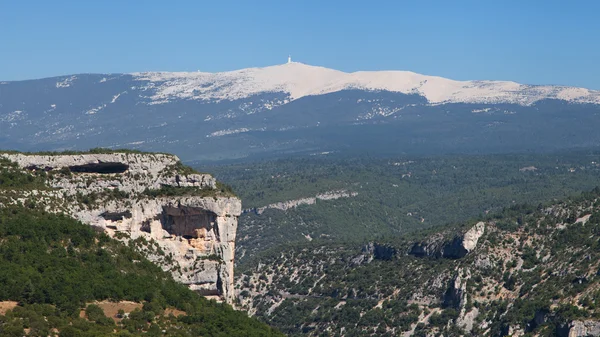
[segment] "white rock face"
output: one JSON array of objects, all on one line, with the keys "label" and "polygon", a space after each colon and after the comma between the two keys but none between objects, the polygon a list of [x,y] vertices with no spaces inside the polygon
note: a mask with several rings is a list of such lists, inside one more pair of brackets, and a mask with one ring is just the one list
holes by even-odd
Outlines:
[{"label": "white rock face", "polygon": [[353,197],[357,196],[359,194],[356,192],[349,192],[345,190],[341,190],[337,191],[330,191],[316,195],[315,197],[311,197],[292,200],[285,201],[267,205],[256,209],[256,214],[261,214],[267,209],[277,209],[285,211],[289,209],[295,208],[301,205],[311,205],[316,204],[317,200],[336,200],[334,199]]},{"label": "white rock face", "polygon": [[281,92],[289,94],[289,101],[312,95],[320,95],[348,89],[383,90],[408,94],[418,94],[425,97],[431,104],[452,103],[510,103],[524,105],[529,105],[544,99],[559,99],[571,102],[600,104],[600,92],[587,89],[561,86],[545,86],[525,85],[508,81],[457,81],[441,77],[424,75],[407,71],[363,71],[348,73],[322,67],[312,66],[296,62],[261,68],[251,68],[219,73],[187,72],[148,72],[131,74],[138,80],[147,82],[144,89],[157,89],[156,93],[151,98],[154,104],[164,103],[177,98],[208,100],[234,100],[266,92]]},{"label": "white rock face", "polygon": [[468,312],[463,308],[461,311],[459,316],[456,321],[456,325],[462,328],[467,332],[471,332],[475,323],[476,319],[479,314],[479,309],[474,307]]},{"label": "white rock face", "polygon": [[594,321],[573,321],[570,328],[568,336],[571,337],[581,337],[596,336],[600,336],[600,322]]},{"label": "white rock face", "polygon": [[[165,154],[114,153],[110,154],[53,155],[2,154],[0,156],[18,164],[22,168],[52,169],[57,170],[63,168],[90,164],[111,163],[122,163],[128,165],[127,171],[122,175],[102,175],[100,179],[94,179],[90,180],[88,175],[53,181],[52,186],[77,192],[84,187],[88,192],[104,190],[106,188],[117,188],[122,191],[129,192],[143,192],[146,188],[157,189],[164,185],[183,187],[216,188],[216,181],[212,176],[205,174],[178,175],[175,171],[176,164],[180,161],[177,156]],[[74,183],[76,182],[84,182],[85,186]]]},{"label": "white rock face", "polygon": [[[204,198],[190,196],[166,197],[134,202],[128,209],[132,213],[131,217],[115,221],[107,220],[101,215],[106,212],[118,212],[123,211],[122,203],[116,202],[91,210],[81,210],[73,215],[80,221],[104,228],[112,236],[119,232],[130,234],[130,240],[143,238],[149,241],[154,240],[167,255],[172,254],[172,263],[166,257],[156,254],[147,255],[150,260],[159,264],[166,270],[170,270],[177,281],[186,284],[192,289],[208,296],[218,296],[229,302],[233,299],[234,253],[238,217],[241,213],[241,203],[239,199],[230,197]],[[164,228],[165,216],[165,208],[180,210],[186,214],[181,217],[189,217],[189,225],[202,231],[201,235],[178,235]],[[192,215],[193,211],[210,213],[213,217],[205,223]]]},{"label": "white rock face", "polygon": [[463,247],[469,252],[473,250],[477,245],[479,238],[484,234],[485,228],[485,222],[478,222],[477,224],[464,234],[463,243]]},{"label": "white rock face", "polygon": [[[165,270],[171,272],[175,279],[204,295],[230,302],[234,299],[233,280],[234,253],[238,217],[241,213],[241,202],[238,198],[222,195],[215,190],[216,180],[208,174],[184,174],[176,164],[180,161],[176,156],[161,154],[114,153],[110,154],[55,155],[1,154],[0,156],[17,163],[21,168],[31,170],[45,170],[53,177],[48,181],[53,190],[24,192],[23,197],[35,195],[37,201],[48,203],[47,209],[51,211],[63,211],[84,223],[104,229],[110,236],[123,241],[133,241],[146,256]],[[119,173],[85,172],[69,173],[63,168],[85,165],[92,171],[98,163],[127,165],[126,171]],[[195,196],[187,190],[179,195],[167,197],[145,192],[158,190],[164,186],[175,188],[185,187],[208,196]]]}]

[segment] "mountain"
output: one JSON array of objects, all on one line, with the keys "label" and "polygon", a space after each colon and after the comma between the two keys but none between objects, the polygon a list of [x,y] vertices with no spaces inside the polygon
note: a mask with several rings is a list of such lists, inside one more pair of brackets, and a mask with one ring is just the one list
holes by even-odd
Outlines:
[{"label": "mountain", "polygon": [[595,131],[600,124],[600,91],[560,86],[535,86],[503,81],[458,81],[404,71],[344,72],[292,62],[288,64],[218,73],[188,72],[184,73],[150,72],[126,74],[83,74],[24,81],[0,82],[0,147],[22,150],[74,150],[100,146],[116,148],[123,147],[157,151],[175,152],[187,161],[205,161],[273,155],[292,152],[363,151],[379,153],[489,152],[555,149],[599,145],[600,137]]},{"label": "mountain", "polygon": [[253,68],[221,73],[176,73],[152,72],[132,74],[135,79],[148,82],[147,87],[156,89],[150,97],[153,104],[159,104],[179,99],[208,100],[237,100],[269,92],[286,94],[288,99],[280,102],[264,103],[262,106],[268,109],[268,105],[281,105],[306,96],[313,96],[353,89],[372,91],[385,91],[423,96],[430,104],[459,103],[512,103],[527,105],[546,99],[558,99],[578,103],[600,103],[600,92],[579,88],[552,86],[533,86],[503,81],[455,81],[440,77],[428,76],[406,71],[380,71],[347,73],[327,68],[312,66],[296,62],[290,62],[286,64],[262,68]]}]

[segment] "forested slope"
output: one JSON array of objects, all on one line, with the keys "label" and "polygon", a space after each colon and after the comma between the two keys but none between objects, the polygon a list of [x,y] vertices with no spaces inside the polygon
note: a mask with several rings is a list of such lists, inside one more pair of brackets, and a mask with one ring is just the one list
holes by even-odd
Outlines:
[{"label": "forested slope", "polygon": [[[36,193],[50,189],[44,182],[48,174],[42,169],[33,174],[16,169],[4,160],[0,168],[0,336],[7,336],[124,336],[135,335],[158,336],[277,336],[281,334],[255,319],[250,318],[243,312],[233,310],[230,306],[207,300],[172,279],[171,275],[146,259],[139,248],[153,246],[152,242],[131,241],[129,246],[110,238],[101,229],[86,225],[59,213],[45,211],[43,203],[36,201]],[[128,303],[134,309],[107,318],[99,304],[113,302],[117,305]]]},{"label": "forested slope", "polygon": [[597,336],[600,331],[600,311],[596,308],[600,297],[600,189],[596,188],[591,192],[560,202],[544,205],[519,205],[457,226],[417,233],[401,238],[388,238],[362,245],[310,243],[296,244],[277,248],[253,263],[248,262],[238,282],[241,306],[292,335],[333,336],[496,336]]},{"label": "forested slope", "polygon": [[[47,336],[53,333],[68,336],[142,335],[161,336],[277,336],[276,332],[267,326],[226,305],[206,300],[184,286],[173,281],[171,277],[134,250],[85,225],[64,216],[46,213],[19,206],[0,207],[0,301],[17,301],[20,305],[0,318],[0,336],[23,336],[26,328],[30,335]],[[91,317],[79,318],[80,310],[88,304],[99,300],[122,301],[127,300],[143,304],[142,310],[133,312],[117,324],[103,315]],[[167,308],[178,309],[186,314],[176,317],[163,314]]]},{"label": "forested slope", "polygon": [[[283,243],[314,240],[359,242],[376,238],[402,235],[417,230],[442,226],[500,210],[504,207],[526,202],[533,204],[560,199],[594,188],[600,180],[600,153],[580,150],[566,153],[506,155],[482,155],[478,156],[456,155],[425,157],[408,156],[383,158],[377,157],[347,157],[334,154],[299,157],[267,161],[201,167],[202,171],[213,173],[219,180],[230,184],[242,199],[243,207],[249,210],[239,219],[237,250],[238,265],[245,263],[247,257]],[[300,204],[285,210],[263,207],[287,201]],[[320,199],[315,197],[328,192],[346,192],[346,196],[335,199]],[[301,203],[307,198],[316,199],[314,204]]]}]

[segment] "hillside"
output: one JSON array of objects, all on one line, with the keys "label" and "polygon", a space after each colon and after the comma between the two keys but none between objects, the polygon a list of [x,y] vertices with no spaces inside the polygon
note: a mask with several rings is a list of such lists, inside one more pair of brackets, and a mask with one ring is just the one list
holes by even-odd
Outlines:
[{"label": "hillside", "polygon": [[[112,205],[127,203],[130,214],[136,212],[133,197],[138,189],[154,191],[154,199],[160,200],[161,189],[155,189],[151,181],[166,183],[171,175],[178,173],[177,180],[182,191],[166,185],[173,200],[191,194],[200,200],[204,194],[214,200],[224,196],[231,197],[230,192],[211,189],[215,182],[179,164],[176,157],[168,155],[96,149],[86,153],[40,153],[36,154],[0,153],[0,302],[0,335],[5,336],[48,336],[52,335],[69,336],[144,335],[159,336],[277,336],[277,332],[227,305],[208,300],[172,278],[176,273],[169,269],[177,266],[176,255],[170,254],[170,268],[161,268],[159,257],[169,251],[161,241],[139,235],[132,238],[125,231],[113,231],[105,226],[113,220],[106,220],[94,223],[91,216],[98,209],[105,215]],[[212,253],[200,267],[225,264],[221,256]],[[112,215],[116,227],[122,226],[127,214]],[[71,188],[81,180],[85,185],[71,195]],[[203,185],[192,182],[192,178],[202,177]],[[68,215],[81,217],[88,225],[75,220]],[[146,173],[135,172],[136,168],[144,166]],[[209,274],[219,272],[207,267]],[[43,162],[41,169],[33,163]],[[142,195],[137,195],[138,202],[143,201]],[[24,161],[28,169],[20,168]],[[74,162],[80,165],[64,166]],[[124,169],[128,175],[121,175]]]},{"label": "hillside", "polygon": [[350,157],[334,154],[299,157],[249,163],[200,167],[201,171],[213,172],[218,179],[231,185],[239,194],[245,209],[239,220],[236,250],[237,265],[243,265],[248,257],[284,243],[318,240],[325,242],[347,241],[354,242],[401,235],[425,228],[441,227],[485,214],[501,211],[503,207],[526,202],[534,204],[567,197],[596,187],[600,178],[600,156],[597,152],[572,151],[568,153],[513,155],[446,156]]},{"label": "hillside", "polygon": [[[149,199],[159,202],[164,195],[180,203],[209,199],[213,202],[232,199],[231,191],[215,188],[216,183],[212,177],[198,173],[182,165],[171,155],[97,149],[84,153],[47,153],[29,154],[0,152],[0,302],[0,334],[4,336],[47,335],[74,336],[136,335],[165,336],[276,336],[277,332],[226,305],[207,300],[200,295],[207,286],[191,291],[181,280],[183,274],[211,280],[233,274],[233,261],[224,255],[226,248],[216,252],[199,252],[193,268],[189,268],[170,247],[165,237],[156,238],[146,235],[138,235],[129,228],[143,212],[135,209],[138,204],[151,211]],[[189,257],[201,245],[197,238],[195,246],[186,250]],[[218,246],[220,242],[213,237],[210,246]],[[167,184],[170,178],[177,181],[176,187]],[[127,212],[119,212],[115,207],[128,207]],[[217,290],[227,286],[224,277]],[[116,316],[117,309],[125,310]],[[72,218],[81,218],[86,224]],[[212,221],[219,225],[218,217]]]},{"label": "hillside", "polygon": [[0,82],[0,147],[28,151],[51,150],[79,150],[94,147],[129,148],[176,153],[184,160],[209,162],[240,158],[253,158],[293,153],[316,153],[335,150],[351,153],[419,154],[428,153],[490,153],[531,150],[549,150],[600,145],[600,138],[595,131],[599,127],[600,94],[593,90],[560,86],[536,86],[504,81],[459,81],[405,71],[358,72],[350,73],[293,62],[288,64],[218,73],[191,72],[185,73],[150,72],[129,74],[80,74],[32,80]]},{"label": "hillside", "polygon": [[595,303],[599,295],[600,193],[600,188],[576,198],[548,205],[530,206],[515,206],[476,221],[464,222],[461,226],[395,239],[382,240],[361,245],[305,243],[274,250],[246,269],[237,282],[241,306],[291,335],[332,336],[549,336],[597,336],[600,331],[600,317]]},{"label": "hillside", "polygon": [[[127,246],[88,226],[68,217],[36,210],[30,207],[4,205],[0,210],[0,296],[1,304],[13,304],[8,312],[3,310],[0,316],[0,335],[5,336],[135,336],[279,336],[277,332],[227,305],[207,300],[177,282],[133,248],[134,244]],[[114,316],[107,318],[95,303],[107,300],[115,302],[117,306],[124,301],[139,303],[135,310],[128,310],[118,319]],[[79,314],[85,308],[85,314]],[[5,182],[3,174],[1,181]]]},{"label": "hillside", "polygon": [[231,303],[233,296],[234,250],[238,216],[241,212],[241,202],[228,187],[218,182],[210,175],[197,172],[181,163],[178,157],[168,154],[95,149],[89,152],[38,153],[0,152],[0,171],[3,175],[4,192],[0,197],[2,204],[24,204],[40,210],[66,214],[88,225],[99,228],[111,237],[127,243],[136,242],[139,250],[150,260],[170,272],[175,279],[203,295]]}]

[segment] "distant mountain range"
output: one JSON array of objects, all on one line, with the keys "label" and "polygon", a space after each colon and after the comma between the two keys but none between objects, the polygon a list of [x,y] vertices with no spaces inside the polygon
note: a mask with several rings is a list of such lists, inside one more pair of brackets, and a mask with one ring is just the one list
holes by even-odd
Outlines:
[{"label": "distant mountain range", "polygon": [[152,72],[125,74],[83,74],[22,81],[0,82],[0,147],[22,150],[58,150],[96,147],[129,148],[174,152],[186,160],[208,161],[300,152],[313,153],[355,151],[374,153],[493,152],[541,150],[561,148],[595,146],[600,145],[600,91],[561,86],[535,86],[503,81],[458,81],[404,71],[346,72],[292,62],[281,65],[217,73],[189,72],[182,73]]},{"label": "distant mountain range", "polygon": [[285,100],[272,102],[266,108],[272,108],[306,96],[322,95],[351,89],[373,91],[385,91],[423,96],[430,104],[461,103],[509,103],[527,105],[546,99],[558,99],[578,103],[600,103],[600,92],[586,89],[560,86],[533,86],[504,81],[456,81],[440,77],[428,76],[406,71],[364,71],[348,73],[321,67],[312,66],[296,62],[291,62],[286,64],[262,68],[253,68],[221,73],[178,73],[160,72],[132,73],[134,79],[147,82],[143,90],[153,89],[152,94],[144,96],[151,99],[153,104],[160,104],[179,99],[208,100],[239,100],[268,92],[289,94]]}]

